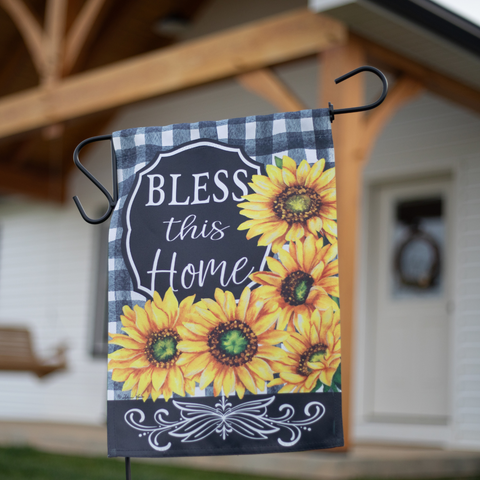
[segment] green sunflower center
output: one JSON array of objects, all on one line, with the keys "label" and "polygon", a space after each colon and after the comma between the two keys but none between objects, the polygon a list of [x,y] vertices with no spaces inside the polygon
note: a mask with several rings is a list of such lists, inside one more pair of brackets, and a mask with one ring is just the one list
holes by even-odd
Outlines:
[{"label": "green sunflower center", "polygon": [[145,353],[150,364],[160,368],[168,368],[174,365],[181,353],[177,349],[177,345],[181,338],[175,330],[169,329],[165,329],[160,331],[151,333],[147,340],[145,347]]},{"label": "green sunflower center", "polygon": [[303,213],[308,211],[311,203],[311,198],[307,195],[292,195],[285,201],[285,205],[287,209],[294,213]]},{"label": "green sunflower center", "polygon": [[312,287],[314,283],[314,280],[312,276],[302,271],[297,271],[290,274],[282,281],[280,293],[284,300],[292,306],[297,306],[305,303]]},{"label": "green sunflower center", "polygon": [[212,330],[209,334],[208,339],[208,343],[212,356],[222,364],[232,367],[240,366],[252,360],[256,353],[258,348],[257,336],[247,324],[239,320],[222,323]]},{"label": "green sunflower center", "polygon": [[290,225],[294,223],[303,223],[314,216],[318,216],[322,205],[320,195],[314,190],[304,186],[292,186],[287,188],[277,196],[273,203],[273,210],[278,218],[285,221]]},{"label": "green sunflower center", "polygon": [[300,375],[307,376],[311,374],[313,370],[308,366],[308,363],[318,363],[322,361],[325,357],[327,350],[327,346],[321,343],[320,343],[313,346],[308,349],[301,355],[298,367],[298,372]]}]

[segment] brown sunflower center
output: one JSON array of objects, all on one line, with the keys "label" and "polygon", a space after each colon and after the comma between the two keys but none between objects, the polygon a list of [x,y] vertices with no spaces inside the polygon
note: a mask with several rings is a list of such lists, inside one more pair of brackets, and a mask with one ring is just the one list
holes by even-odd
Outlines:
[{"label": "brown sunflower center", "polygon": [[222,364],[232,367],[240,366],[252,360],[257,351],[258,347],[257,336],[247,324],[239,320],[222,323],[216,327],[209,333],[208,340],[208,344],[210,348],[210,353]]},{"label": "brown sunflower center", "polygon": [[150,364],[160,368],[171,368],[182,353],[177,350],[177,345],[181,338],[175,330],[169,329],[164,329],[160,331],[151,333],[147,340],[144,351]]},{"label": "brown sunflower center", "polygon": [[318,215],[321,205],[321,199],[318,193],[313,189],[303,186],[292,186],[286,188],[283,192],[279,194],[273,204],[273,210],[278,218],[284,220],[290,225],[294,223],[303,223],[313,217]]},{"label": "brown sunflower center", "polygon": [[286,302],[293,306],[297,306],[305,303],[310,292],[310,290],[314,283],[314,280],[312,276],[302,271],[297,271],[290,274],[282,281],[280,293]]},{"label": "brown sunflower center", "polygon": [[311,347],[307,350],[301,355],[298,367],[298,372],[300,375],[307,376],[312,373],[312,369],[308,365],[308,363],[317,363],[323,360],[325,356],[327,350],[327,346],[321,343],[319,343]]}]

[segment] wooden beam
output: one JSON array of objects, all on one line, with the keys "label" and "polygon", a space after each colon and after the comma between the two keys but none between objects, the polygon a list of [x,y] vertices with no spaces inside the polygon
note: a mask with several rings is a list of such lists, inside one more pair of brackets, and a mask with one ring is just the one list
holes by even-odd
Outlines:
[{"label": "wooden beam", "polygon": [[106,0],[88,0],[76,18],[66,37],[65,46],[63,65],[63,75],[67,75],[73,68],[92,28],[105,1]]},{"label": "wooden beam", "polygon": [[264,68],[255,71],[242,74],[236,77],[239,83],[246,89],[256,94],[277,108],[279,112],[284,112],[302,110],[306,108],[305,106],[292,90],[287,87],[270,68]]},{"label": "wooden beam", "polygon": [[66,10],[68,2],[64,0],[48,0],[46,6],[44,40],[44,53],[46,60],[45,70],[43,74],[42,82],[48,85],[56,83],[60,77],[63,54],[63,41],[65,30],[66,14]]},{"label": "wooden beam", "polygon": [[[361,181],[361,164],[358,160],[360,151],[358,147],[362,142],[363,128],[363,114],[356,113],[336,116],[332,126],[335,151],[337,187],[339,266],[342,344],[342,402],[345,449],[349,448],[350,442],[352,399],[352,357],[354,330],[356,263],[356,254],[358,247],[358,227]],[[334,79],[356,68],[365,64],[363,51],[358,42],[350,41],[347,45],[326,51],[320,56],[321,66],[320,100],[322,104],[327,106],[330,101],[337,109],[364,104],[364,75],[358,75],[335,86]]]},{"label": "wooden beam", "polygon": [[10,16],[16,25],[25,42],[37,71],[41,75],[45,71],[46,65],[46,60],[43,48],[43,33],[42,28],[29,9],[22,0],[0,0],[1,5]]},{"label": "wooden beam", "polygon": [[130,103],[239,74],[317,53],[345,43],[346,29],[341,23],[313,13],[306,9],[300,9],[289,13],[258,21],[203,38],[162,49],[106,67],[67,78],[57,85],[54,91],[49,92],[39,88],[0,99],[0,137],[6,136]]},{"label": "wooden beam", "polygon": [[378,64],[405,74],[419,82],[427,89],[432,92],[478,113],[480,113],[480,90],[474,88],[427,67],[391,50],[360,37],[355,37],[363,46],[369,59]]}]

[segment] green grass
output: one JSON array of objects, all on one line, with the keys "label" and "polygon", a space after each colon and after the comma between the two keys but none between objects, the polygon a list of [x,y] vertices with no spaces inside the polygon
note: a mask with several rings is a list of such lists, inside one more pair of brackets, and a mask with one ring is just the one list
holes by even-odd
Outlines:
[{"label": "green grass", "polygon": [[[42,452],[26,447],[5,447],[0,449],[0,480],[115,480],[125,480],[125,467],[124,462],[117,459],[93,458],[54,454]],[[266,477],[220,472],[212,472],[168,466],[138,463],[133,460],[131,466],[132,480],[273,480],[273,477]]]}]

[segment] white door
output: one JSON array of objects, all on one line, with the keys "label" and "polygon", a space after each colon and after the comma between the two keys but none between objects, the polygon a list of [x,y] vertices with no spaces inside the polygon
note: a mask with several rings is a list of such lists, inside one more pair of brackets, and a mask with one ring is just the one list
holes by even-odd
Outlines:
[{"label": "white door", "polygon": [[374,189],[373,207],[374,213],[370,238],[371,282],[369,307],[370,323],[370,378],[372,382],[369,402],[372,419],[382,421],[398,421],[412,423],[445,423],[448,415],[449,345],[448,285],[449,271],[448,259],[451,243],[448,237],[451,203],[449,179],[437,180],[383,185]]}]

